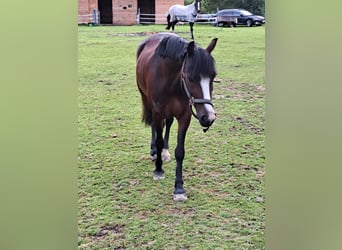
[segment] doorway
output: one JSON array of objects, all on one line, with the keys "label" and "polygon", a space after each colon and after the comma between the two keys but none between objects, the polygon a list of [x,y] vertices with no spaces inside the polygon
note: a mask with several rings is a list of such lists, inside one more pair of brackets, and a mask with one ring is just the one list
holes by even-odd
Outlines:
[{"label": "doorway", "polygon": [[144,0],[138,0],[138,7],[140,10],[141,17],[140,19],[140,23],[155,23],[155,0],[148,0],[142,1]]},{"label": "doorway", "polygon": [[113,15],[112,4],[112,0],[98,0],[98,7],[100,14],[100,24],[113,24]]}]

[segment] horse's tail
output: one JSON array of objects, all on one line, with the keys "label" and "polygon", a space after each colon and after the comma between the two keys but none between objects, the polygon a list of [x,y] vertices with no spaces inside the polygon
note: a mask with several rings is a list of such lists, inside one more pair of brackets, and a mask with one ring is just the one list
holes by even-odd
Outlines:
[{"label": "horse's tail", "polygon": [[168,12],[167,18],[167,22],[168,24],[166,28],[168,31],[170,29],[171,25],[170,21],[171,17],[169,13]]},{"label": "horse's tail", "polygon": [[140,93],[141,91],[142,103],[142,122],[146,124],[144,125],[151,126],[152,124],[152,110],[149,106],[146,98],[143,94],[141,90],[139,89]]},{"label": "horse's tail", "polygon": [[[147,125],[151,125],[152,123],[152,111],[148,104],[147,99],[145,95],[141,89],[140,90],[140,85],[138,80],[137,78],[137,83],[142,99],[143,110],[142,111],[142,122],[143,122]],[[145,46],[146,44],[146,40],[139,45],[137,50],[136,55],[137,61]]]},{"label": "horse's tail", "polygon": [[146,44],[144,40],[138,47],[136,54],[136,58],[137,60],[140,55]]}]

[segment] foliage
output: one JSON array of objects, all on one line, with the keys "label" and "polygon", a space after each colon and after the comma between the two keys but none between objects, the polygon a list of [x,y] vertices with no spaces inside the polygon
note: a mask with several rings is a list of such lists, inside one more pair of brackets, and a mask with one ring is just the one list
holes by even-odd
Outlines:
[{"label": "foliage", "polygon": [[[265,0],[212,0],[202,0],[201,3],[201,12],[204,13],[216,13],[218,8],[220,11],[221,9],[234,8],[240,8],[245,9],[253,13],[253,14],[265,16]],[[185,4],[189,4],[193,2],[193,0],[185,0]]]},{"label": "foliage", "polygon": [[[164,31],[165,25],[123,27],[111,26],[79,27],[79,112],[78,127],[79,135],[78,176],[79,200],[78,221],[79,249],[265,249],[264,237],[265,223],[265,197],[264,176],[265,170],[264,99],[265,95],[264,74],[264,27],[243,28],[219,28],[207,25],[194,25],[196,42],[205,48],[213,37],[218,37],[218,43],[213,53],[217,65],[218,75],[214,84],[213,101],[218,118],[208,132],[204,134],[196,120],[192,120],[186,139],[184,167],[184,184],[188,194],[188,201],[184,203],[173,203],[172,198],[175,164],[174,158],[164,166],[166,179],[158,182],[152,180],[154,167],[149,158],[150,129],[141,124],[141,100],[135,81],[135,54],[138,44],[148,35],[154,32]],[[170,151],[173,157],[176,140],[177,122],[172,127],[170,138]],[[176,31],[182,36],[189,39],[189,26],[177,26]]]}]

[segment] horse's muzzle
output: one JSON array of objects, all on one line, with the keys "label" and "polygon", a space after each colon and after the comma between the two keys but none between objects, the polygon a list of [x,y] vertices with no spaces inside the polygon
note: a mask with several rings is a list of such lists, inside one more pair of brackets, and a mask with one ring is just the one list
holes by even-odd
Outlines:
[{"label": "horse's muzzle", "polygon": [[205,133],[214,122],[216,119],[216,114],[212,112],[205,114],[199,117],[199,121],[202,127],[203,127],[203,130]]}]

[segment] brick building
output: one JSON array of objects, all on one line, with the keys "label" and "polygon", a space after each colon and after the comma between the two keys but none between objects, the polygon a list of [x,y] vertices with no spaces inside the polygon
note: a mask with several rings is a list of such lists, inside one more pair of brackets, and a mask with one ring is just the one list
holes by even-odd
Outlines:
[{"label": "brick building", "polygon": [[133,25],[138,23],[137,17],[139,17],[150,23],[166,23],[166,14],[169,7],[175,4],[184,4],[184,0],[78,0],[78,23],[98,23],[102,24],[125,25]]}]

